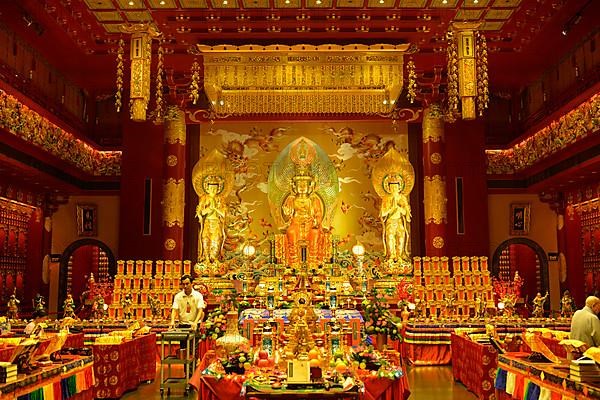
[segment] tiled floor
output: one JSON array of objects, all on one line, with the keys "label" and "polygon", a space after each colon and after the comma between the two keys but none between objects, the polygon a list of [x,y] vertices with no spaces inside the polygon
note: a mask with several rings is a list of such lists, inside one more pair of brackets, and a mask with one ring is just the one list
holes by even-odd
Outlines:
[{"label": "tiled floor", "polygon": [[[434,366],[430,367],[429,366],[409,368],[408,373],[408,377],[410,384],[411,393],[410,400],[469,400],[476,399],[476,396],[466,390],[462,384],[454,382],[451,367],[447,366],[438,367]],[[156,400],[161,399],[160,392],[160,372],[158,372],[157,377],[153,383],[141,385],[137,390],[126,394],[122,399],[135,400]],[[176,391],[174,389],[169,398],[174,400],[179,399],[186,399],[181,390]],[[186,398],[195,399],[197,394],[193,392]]]}]

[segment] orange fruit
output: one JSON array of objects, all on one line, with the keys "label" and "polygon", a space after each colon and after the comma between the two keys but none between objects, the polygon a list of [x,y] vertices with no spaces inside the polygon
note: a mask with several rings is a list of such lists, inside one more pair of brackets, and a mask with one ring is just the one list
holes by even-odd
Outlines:
[{"label": "orange fruit", "polygon": [[313,348],[308,352],[308,356],[310,360],[314,360],[319,358],[319,352],[317,349]]},{"label": "orange fruit", "polygon": [[320,367],[321,365],[321,364],[320,360],[315,358],[316,359],[310,359],[309,365],[311,366],[309,367]]},{"label": "orange fruit", "polygon": [[335,370],[340,373],[345,373],[347,369],[347,366],[343,363],[339,363],[335,365]]}]

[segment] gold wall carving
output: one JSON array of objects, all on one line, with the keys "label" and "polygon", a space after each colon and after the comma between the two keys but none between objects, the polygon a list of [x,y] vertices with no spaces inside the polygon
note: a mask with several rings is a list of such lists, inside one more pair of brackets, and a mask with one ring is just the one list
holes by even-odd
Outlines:
[{"label": "gold wall carving", "polygon": [[444,239],[440,236],[435,236],[432,241],[433,247],[437,249],[440,249],[444,247],[445,243]]},{"label": "gold wall carving", "polygon": [[252,114],[304,114],[308,113],[321,114],[337,113],[356,114],[378,114],[391,112],[402,89],[403,83],[403,54],[413,50],[409,45],[379,45],[375,46],[357,45],[340,46],[336,45],[299,45],[291,46],[277,45],[265,46],[249,45],[236,47],[227,45],[211,47],[197,44],[196,51],[204,57],[204,90],[217,114],[235,115]]},{"label": "gold wall carving", "polygon": [[439,104],[432,104],[424,110],[423,115],[423,142],[428,143],[429,141],[434,142],[444,141],[444,117],[441,108]]},{"label": "gold wall carving", "polygon": [[163,186],[163,200],[162,204],[163,208],[163,222],[168,227],[178,226],[183,228],[184,222],[185,194],[185,179],[176,180],[170,177]]},{"label": "gold wall carving", "polygon": [[164,246],[166,250],[170,251],[174,250],[176,246],[176,242],[174,239],[170,238],[169,238],[165,240],[164,245]]},{"label": "gold wall carving", "polygon": [[446,192],[446,183],[444,178],[438,175],[424,178],[424,215],[426,224],[431,223],[439,224],[447,222],[447,210],[446,205],[447,201]]},{"label": "gold wall carving", "polygon": [[436,164],[440,164],[442,161],[442,156],[440,153],[436,152],[435,152],[430,155],[430,159],[431,163]]},{"label": "gold wall carving", "polygon": [[168,107],[164,118],[165,132],[165,142],[169,144],[173,144],[178,143],[182,145],[186,145],[186,129],[185,114],[182,110],[177,107],[170,106]]},{"label": "gold wall carving", "polygon": [[178,161],[178,157],[172,154],[167,156],[166,162],[169,167],[173,167],[177,165]]}]

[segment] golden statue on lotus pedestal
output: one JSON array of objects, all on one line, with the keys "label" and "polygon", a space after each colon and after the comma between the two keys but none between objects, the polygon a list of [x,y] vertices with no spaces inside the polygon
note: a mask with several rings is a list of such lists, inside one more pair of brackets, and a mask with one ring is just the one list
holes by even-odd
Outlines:
[{"label": "golden statue on lotus pedestal", "polygon": [[382,223],[382,232],[385,260],[386,274],[408,274],[412,272],[410,232],[411,211],[409,196],[414,184],[415,175],[414,170],[406,156],[391,147],[374,167],[372,174],[372,182],[375,190],[382,200],[379,216]]},{"label": "golden statue on lotus pedestal", "polygon": [[292,267],[298,267],[304,261],[312,268],[326,261],[331,255],[331,240],[329,232],[334,213],[336,209],[339,186],[335,167],[324,151],[315,143],[304,137],[300,137],[289,144],[279,155],[270,169],[268,181],[268,199],[272,214],[282,233],[275,236],[275,248],[276,258],[285,262]]},{"label": "golden statue on lotus pedestal", "polygon": [[192,172],[192,183],[195,191],[198,195],[199,201],[195,211],[199,222],[198,243],[198,253],[197,262],[194,268],[196,274],[203,276],[215,276],[221,272],[219,263],[222,256],[222,250],[225,237],[225,221],[227,213],[226,199],[232,189],[234,176],[233,172],[228,166],[224,155],[215,149],[196,164]]}]

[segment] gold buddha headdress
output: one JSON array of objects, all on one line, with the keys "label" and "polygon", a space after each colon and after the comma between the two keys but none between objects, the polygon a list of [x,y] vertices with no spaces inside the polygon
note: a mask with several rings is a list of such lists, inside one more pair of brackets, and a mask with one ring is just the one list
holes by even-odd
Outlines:
[{"label": "gold buddha headdress", "polygon": [[232,170],[228,167],[226,157],[219,151],[215,149],[197,162],[192,171],[192,184],[196,193],[201,197],[209,193],[209,187],[213,185],[217,185],[217,194],[226,198],[233,188],[234,175]]},{"label": "gold buddha headdress", "polygon": [[404,195],[409,196],[410,193],[414,186],[415,176],[414,169],[410,162],[405,155],[399,152],[394,148],[390,148],[382,158],[376,164],[373,169],[371,179],[376,193],[382,198],[387,196],[391,193],[390,189],[390,185],[398,184],[401,188],[399,192]]}]

